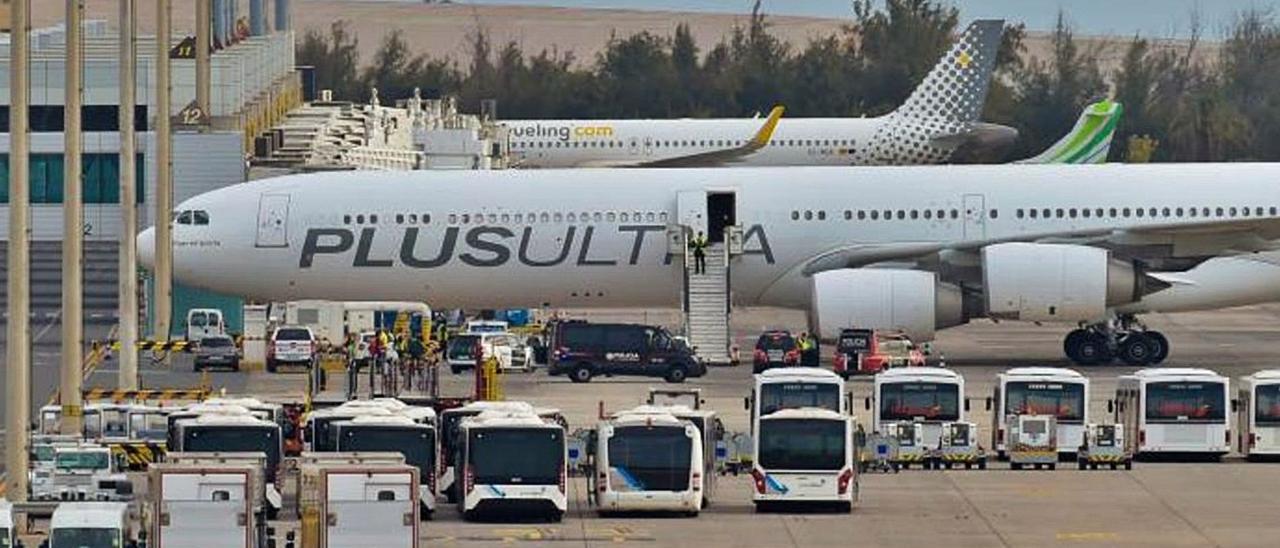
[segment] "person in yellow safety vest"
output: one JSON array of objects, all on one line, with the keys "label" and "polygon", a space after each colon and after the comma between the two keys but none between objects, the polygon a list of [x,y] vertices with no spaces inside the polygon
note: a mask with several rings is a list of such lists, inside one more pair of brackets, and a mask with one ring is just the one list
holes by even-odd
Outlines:
[{"label": "person in yellow safety vest", "polygon": [[695,274],[705,274],[706,266],[706,260],[705,256],[708,245],[708,240],[702,231],[699,231],[695,237],[689,243],[689,247],[693,254],[695,262]]}]

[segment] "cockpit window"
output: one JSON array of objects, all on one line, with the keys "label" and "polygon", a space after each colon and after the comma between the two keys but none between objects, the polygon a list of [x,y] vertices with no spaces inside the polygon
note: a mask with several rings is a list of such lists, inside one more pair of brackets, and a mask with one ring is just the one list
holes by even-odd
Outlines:
[{"label": "cockpit window", "polygon": [[207,211],[201,210],[194,210],[193,213],[193,220],[195,225],[209,225],[209,216]]},{"label": "cockpit window", "polygon": [[177,224],[190,225],[209,225],[209,216],[206,210],[183,210],[175,214],[175,221]]},{"label": "cockpit window", "polygon": [[179,213],[177,221],[178,224],[184,224],[188,225],[192,224],[192,211],[187,210]]}]

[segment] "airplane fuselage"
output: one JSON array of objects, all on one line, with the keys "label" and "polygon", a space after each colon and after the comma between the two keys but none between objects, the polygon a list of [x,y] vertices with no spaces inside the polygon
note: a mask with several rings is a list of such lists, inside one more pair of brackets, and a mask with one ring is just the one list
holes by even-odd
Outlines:
[{"label": "airplane fuselage", "polygon": [[1162,166],[1018,166],[518,171],[496,172],[348,172],[290,176],[235,185],[190,199],[176,209],[206,211],[209,225],[174,224],[175,274],[180,281],[222,292],[267,300],[319,299],[425,301],[439,307],[491,307],[510,306],[607,307],[676,306],[679,300],[684,264],[668,241],[668,227],[689,223],[682,199],[699,192],[733,194],[734,220],[744,234],[744,253],[731,259],[733,296],[738,304],[808,308],[810,288],[802,270],[816,260],[842,250],[872,248],[895,249],[1019,239],[1083,231],[1112,232],[1150,227],[1280,217],[1280,166],[1235,164]]}]

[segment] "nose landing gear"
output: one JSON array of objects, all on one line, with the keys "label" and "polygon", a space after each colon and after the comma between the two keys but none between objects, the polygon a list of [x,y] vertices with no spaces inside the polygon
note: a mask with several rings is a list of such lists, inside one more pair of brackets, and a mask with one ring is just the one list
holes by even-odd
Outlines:
[{"label": "nose landing gear", "polygon": [[1068,358],[1078,365],[1104,365],[1118,359],[1131,366],[1144,366],[1161,364],[1167,357],[1170,347],[1168,339],[1160,332],[1148,329],[1133,316],[1126,315],[1107,322],[1082,326],[1069,333],[1064,340],[1064,352]]}]

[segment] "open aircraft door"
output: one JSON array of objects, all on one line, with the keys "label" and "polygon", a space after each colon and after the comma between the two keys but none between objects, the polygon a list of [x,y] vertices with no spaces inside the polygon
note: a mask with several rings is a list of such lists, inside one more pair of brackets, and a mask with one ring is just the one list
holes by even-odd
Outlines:
[{"label": "open aircraft door", "polygon": [[256,240],[256,247],[287,247],[287,223],[290,198],[290,194],[262,194],[260,199]]}]

